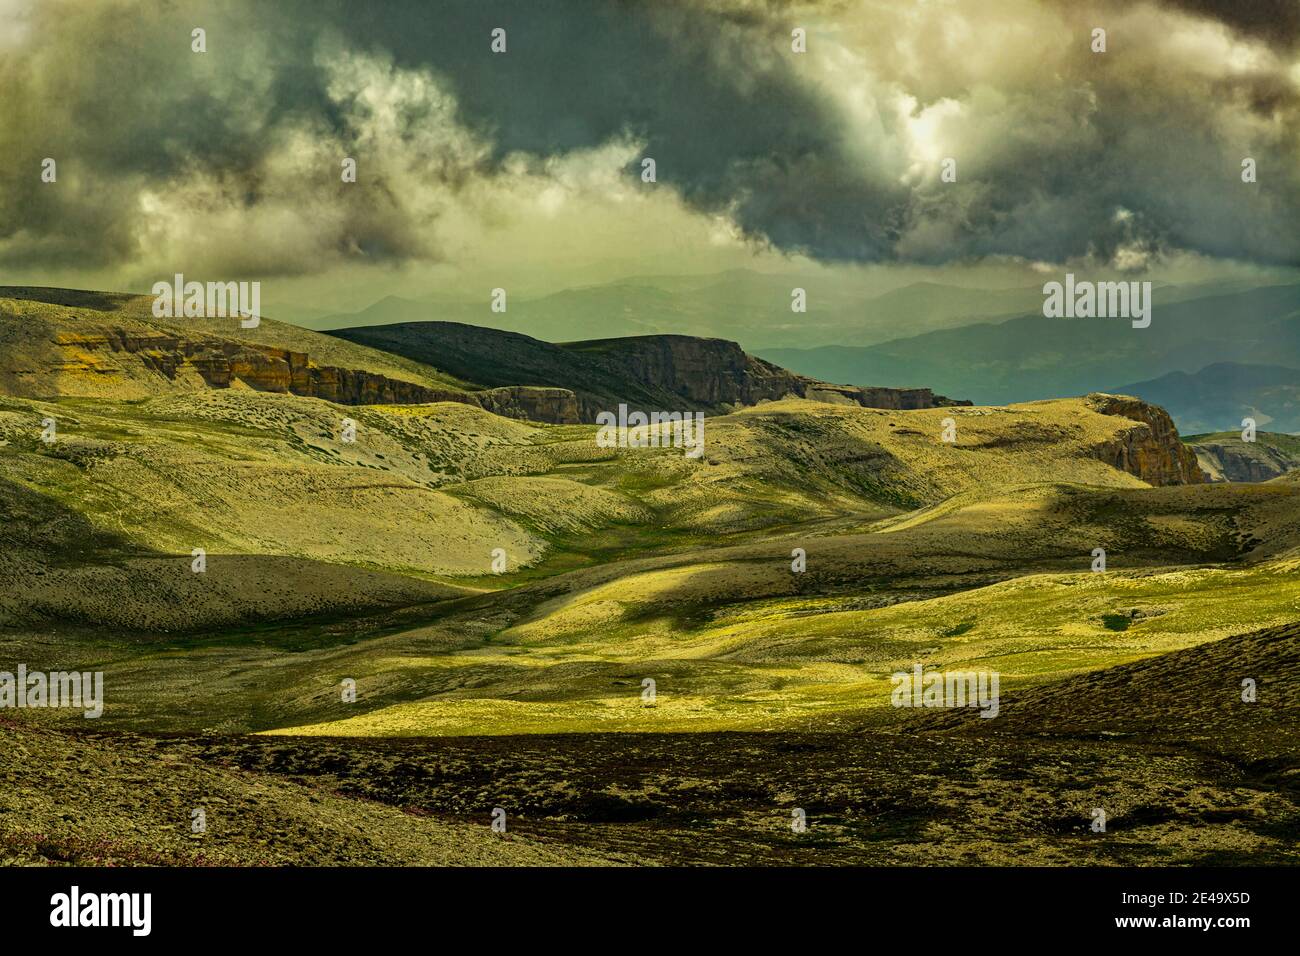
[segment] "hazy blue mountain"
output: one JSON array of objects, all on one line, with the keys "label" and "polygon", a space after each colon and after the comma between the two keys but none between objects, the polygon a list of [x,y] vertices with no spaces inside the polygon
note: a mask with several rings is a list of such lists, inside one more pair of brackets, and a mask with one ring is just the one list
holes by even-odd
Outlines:
[{"label": "hazy blue mountain", "polygon": [[960,395],[986,405],[1114,389],[1122,383],[1145,382],[1173,372],[1193,373],[1218,362],[1300,367],[1300,286],[1294,283],[1183,299],[1187,289],[1157,290],[1151,327],[1137,330],[1125,319],[1048,319],[1039,312],[998,322],[978,323],[899,339],[864,348],[829,346],[810,349],[758,349],[757,354],[793,371],[834,382],[902,386],[923,384],[945,394]]},{"label": "hazy blue mountain", "polygon": [[1243,417],[1255,418],[1257,428],[1280,432],[1300,432],[1300,368],[1269,365],[1222,362],[1210,365],[1195,373],[1172,372],[1151,380],[1120,386],[1111,390],[1133,395],[1162,406],[1172,414],[1183,433],[1199,432],[1240,431]]},{"label": "hazy blue mountain", "polygon": [[[305,324],[317,331],[419,321],[451,321],[516,332],[552,342],[652,334],[679,334],[730,339],[751,350],[766,347],[802,347],[827,344],[870,345],[908,334],[1009,315],[1041,306],[1040,288],[974,290],[932,283],[918,283],[875,296],[865,294],[860,283],[832,275],[771,275],[741,269],[707,276],[650,276],[567,290],[532,299],[510,297],[506,314],[491,312],[488,289],[479,302],[436,295],[415,299],[387,297],[360,311],[310,318]],[[808,312],[791,311],[791,293],[797,287],[806,290]]]}]

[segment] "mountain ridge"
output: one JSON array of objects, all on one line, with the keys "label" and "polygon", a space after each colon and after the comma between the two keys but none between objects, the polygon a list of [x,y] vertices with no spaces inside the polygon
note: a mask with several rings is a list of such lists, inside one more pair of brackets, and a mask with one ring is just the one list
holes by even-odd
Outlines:
[{"label": "mountain ridge", "polygon": [[981,404],[1006,404],[1050,394],[1083,394],[1093,391],[1125,391],[1119,383],[1144,381],[1168,372],[1197,370],[1224,361],[1300,367],[1300,283],[1259,287],[1162,303],[1158,295],[1150,329],[1131,329],[1127,321],[1106,319],[1051,319],[1035,314],[923,333],[868,347],[826,346],[810,349],[759,349],[760,356],[801,374],[837,381],[868,382],[889,374],[925,382],[936,390],[966,396]]},{"label": "mountain ridge", "polygon": [[0,383],[9,394],[30,397],[65,395],[135,397],[179,389],[240,387],[320,398],[343,405],[414,404],[449,401],[475,405],[508,417],[561,424],[595,421],[596,414],[627,404],[644,410],[695,411],[718,415],[738,406],[793,396],[869,407],[914,408],[962,404],[926,389],[840,386],[812,380],[748,355],[735,342],[674,334],[556,345],[518,333],[453,323],[417,323],[320,333],[264,318],[256,328],[246,329],[233,319],[160,319],[152,315],[150,297],[68,290],[0,287],[0,339],[7,347],[0,361]]},{"label": "mountain ridge", "polygon": [[935,394],[929,388],[861,387],[835,385],[798,375],[751,355],[731,340],[674,334],[632,336],[554,344],[518,333],[448,322],[421,322],[334,330],[329,335],[400,355],[489,386],[509,381],[526,385],[570,388],[576,393],[582,421],[593,422],[601,411],[615,411],[621,403],[640,410],[695,411],[718,415],[736,407],[795,397],[880,408],[927,408],[970,403]]},{"label": "mountain ridge", "polygon": [[1300,432],[1300,361],[1293,367],[1276,364],[1252,364],[1236,362],[1215,362],[1194,372],[1172,371],[1155,378],[1122,386],[1116,390],[1139,396],[1167,408],[1186,432],[1208,433],[1241,428],[1243,419],[1253,418],[1258,429],[1266,427],[1273,432]]}]

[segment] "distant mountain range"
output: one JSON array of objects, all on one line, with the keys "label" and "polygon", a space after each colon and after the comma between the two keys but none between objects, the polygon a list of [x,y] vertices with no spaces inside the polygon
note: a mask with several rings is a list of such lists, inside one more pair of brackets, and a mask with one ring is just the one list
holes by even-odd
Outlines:
[{"label": "distant mountain range", "polygon": [[[859,285],[839,277],[763,274],[744,269],[711,275],[641,277],[600,285],[570,289],[534,299],[508,298],[506,313],[491,312],[488,289],[479,301],[466,301],[436,294],[417,298],[387,297],[358,312],[323,316],[303,313],[294,320],[317,331],[423,321],[450,321],[523,333],[539,339],[558,342],[654,334],[682,334],[735,340],[748,350],[830,344],[865,346],[916,333],[1011,315],[1041,306],[1042,294],[1038,287],[984,290],[921,282],[875,296],[864,294]],[[805,289],[808,311],[799,314],[790,309],[794,288]]]},{"label": "distant mountain range", "polygon": [[[914,283],[882,293],[866,291],[862,280],[834,273],[776,274],[732,270],[708,275],[649,275],[565,290],[533,299],[509,294],[505,314],[490,310],[490,289],[472,300],[436,292],[412,298],[389,296],[355,312],[328,313],[319,309],[281,306],[274,315],[317,331],[423,321],[447,321],[517,332],[551,342],[656,334],[681,334],[734,340],[749,352],[829,346],[868,347],[922,334],[979,323],[993,323],[1027,313],[1041,314],[1043,295],[1040,285],[995,289],[976,289],[931,282]],[[1155,285],[1156,303],[1162,306],[1193,298],[1247,291],[1252,285],[1236,279],[1183,285]],[[805,290],[808,311],[796,314],[790,307],[794,288]]]},{"label": "distant mountain range", "polygon": [[[1297,427],[1286,369],[1300,369],[1300,285],[1279,285],[1183,298],[1189,290],[1173,288],[1157,290],[1152,326],[1136,330],[1124,319],[1046,319],[1040,312],[996,322],[976,323],[864,347],[826,346],[809,349],[762,349],[758,354],[791,370],[835,382],[867,382],[898,386],[920,381],[946,394],[959,394],[981,404],[1000,404],[1099,391],[1131,393],[1166,406],[1184,429],[1205,431],[1237,426],[1244,407],[1266,416],[1271,429],[1285,431]],[[1209,370],[1221,364],[1269,367],[1268,372]],[[1182,389],[1194,376],[1198,387],[1187,393]],[[1189,381],[1161,378],[1182,373]]]},{"label": "distant mountain range", "polygon": [[[357,329],[434,321],[484,327],[558,343],[654,335],[682,335],[730,340],[782,367],[829,383],[907,388],[922,386],[989,405],[1103,391],[1131,394],[1167,407],[1183,432],[1236,428],[1245,415],[1278,432],[1300,430],[1300,285],[1253,286],[1241,280],[1155,286],[1152,328],[1136,330],[1122,320],[1044,318],[1041,287],[981,290],[922,281],[878,295],[864,295],[861,283],[834,274],[772,274],[734,270],[717,274],[645,276],[564,291],[535,299],[509,298],[506,313],[491,312],[488,292],[474,302],[436,293],[416,298],[387,297],[356,313],[304,314],[299,323],[324,331],[349,330],[346,337],[361,342]],[[807,290],[808,312],[790,312],[791,289]]]},{"label": "distant mountain range", "polygon": [[1157,378],[1120,387],[1112,390],[1139,397],[1166,408],[1179,424],[1183,434],[1241,430],[1243,418],[1254,418],[1257,428],[1280,432],[1300,432],[1300,369],[1275,365],[1220,362],[1208,366],[1194,373],[1171,372]]}]

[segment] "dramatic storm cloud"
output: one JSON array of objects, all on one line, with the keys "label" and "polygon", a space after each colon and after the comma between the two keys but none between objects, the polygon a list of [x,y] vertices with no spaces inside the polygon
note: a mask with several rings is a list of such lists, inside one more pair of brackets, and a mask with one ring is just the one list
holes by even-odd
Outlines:
[{"label": "dramatic storm cloud", "polygon": [[[637,244],[639,232],[680,228],[685,243],[748,243],[828,261],[939,263],[1001,257],[1058,262],[1085,257],[1135,270],[1172,251],[1267,264],[1300,265],[1300,63],[1294,5],[1176,0],[1149,3],[981,2],[541,2],[284,2],[158,3],[0,0],[0,270],[115,269],[133,278],[177,268],[231,275],[305,275],[355,263],[455,262],[494,242],[525,255],[559,231]],[[656,160],[658,183],[640,181],[640,159]],[[57,184],[39,180],[44,158],[57,160]],[[358,161],[357,183],[339,179],[344,157]],[[507,52],[489,50],[491,30],[507,30]],[[790,50],[794,28],[807,30],[807,53]],[[1241,182],[1241,162],[1256,161],[1259,182]],[[205,29],[208,53],[190,51],[195,27]],[[1093,29],[1106,29],[1106,53],[1091,50]],[[941,164],[956,160],[957,182],[941,181]]]},{"label": "dramatic storm cloud", "polygon": [[1300,42],[1300,5],[1291,0],[1164,0],[1165,6],[1217,20],[1234,30],[1284,48],[1294,49]]}]

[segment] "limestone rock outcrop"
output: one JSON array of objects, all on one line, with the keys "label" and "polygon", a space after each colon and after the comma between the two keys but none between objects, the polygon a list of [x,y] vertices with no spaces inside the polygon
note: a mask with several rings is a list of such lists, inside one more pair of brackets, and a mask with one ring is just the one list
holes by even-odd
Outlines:
[{"label": "limestone rock outcrop", "polygon": [[1094,449],[1094,456],[1155,486],[1202,483],[1210,480],[1199,468],[1196,454],[1181,441],[1171,417],[1164,409],[1133,397],[1094,393],[1086,397],[1089,406],[1100,414],[1121,416],[1137,424],[1115,440],[1101,444]]}]

